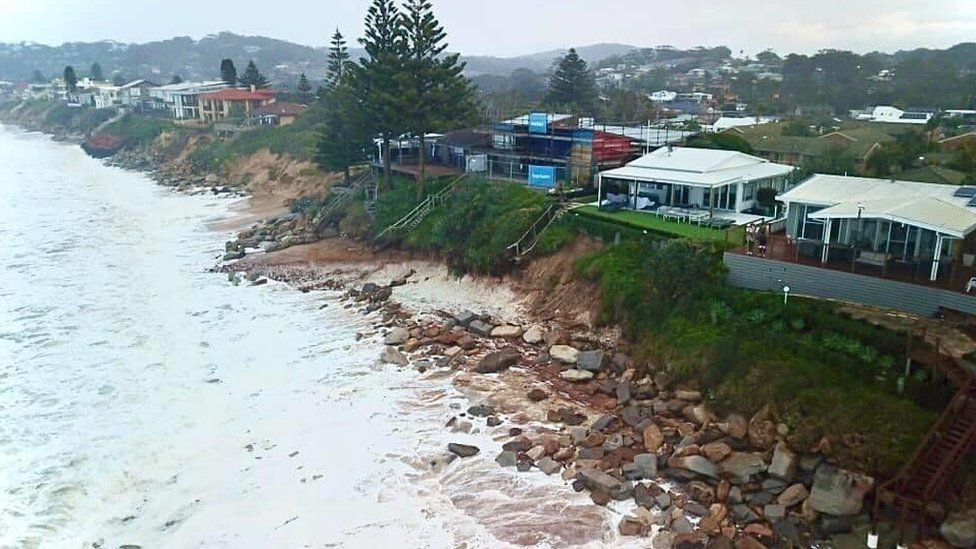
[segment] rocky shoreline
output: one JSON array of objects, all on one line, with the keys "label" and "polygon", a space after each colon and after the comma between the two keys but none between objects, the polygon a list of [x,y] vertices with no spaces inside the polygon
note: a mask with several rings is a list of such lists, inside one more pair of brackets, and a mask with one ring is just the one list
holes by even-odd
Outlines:
[{"label": "rocky shoreline", "polygon": [[[559,476],[574,491],[587,491],[596,506],[625,502],[630,510],[616,526],[621,536],[646,537],[651,547],[718,548],[804,547],[833,545],[840,535],[862,543],[871,524],[864,501],[875,481],[866,475],[836,467],[819,453],[790,448],[784,440],[790,431],[768,407],[749,418],[737,414],[717,418],[697,387],[673,384],[663,369],[638,368],[616,341],[562,326],[552,320],[519,322],[464,310],[414,313],[395,300],[397,289],[412,283],[411,273],[383,284],[351,285],[350,277],[328,276],[311,267],[264,265],[257,269],[239,260],[250,254],[267,254],[323,238],[302,216],[287,214],[266,219],[246,229],[228,243],[216,271],[225,272],[233,284],[260,285],[276,279],[304,291],[342,291],[342,306],[378,317],[375,325],[385,346],[378,361],[391,367],[415,369],[419,373],[438,370],[497,377],[512,369],[529,372],[537,381],[519,405],[544,409],[552,431],[535,432],[489,402],[475,404],[446,423],[445,429],[466,433],[478,422],[494,428],[508,423],[510,437],[494,460],[521,473]],[[195,174],[186,163],[167,165],[161,153],[150,149],[121,152],[105,160],[108,165],[144,172],[162,185],[184,193],[247,197],[238,186],[221,184],[217,174]],[[951,517],[941,534],[955,546],[965,547],[976,517]],[[481,452],[476,445],[453,443],[444,449],[446,460],[466,459]],[[945,546],[942,540],[931,540],[925,547]]]}]

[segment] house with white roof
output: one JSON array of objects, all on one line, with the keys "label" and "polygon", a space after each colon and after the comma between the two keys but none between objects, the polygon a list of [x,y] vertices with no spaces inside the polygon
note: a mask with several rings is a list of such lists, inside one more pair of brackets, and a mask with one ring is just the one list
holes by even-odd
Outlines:
[{"label": "house with white roof", "polygon": [[[614,203],[637,210],[656,211],[661,208],[679,208],[691,212],[702,210],[712,213],[738,214],[757,207],[758,189],[771,188],[779,192],[785,191],[794,167],[777,163],[735,151],[678,147],[663,147],[631,162],[622,167],[601,172],[598,179],[600,204]],[[736,215],[727,215],[735,220]]]},{"label": "house with white roof", "polygon": [[924,125],[933,117],[933,113],[924,111],[905,111],[892,106],[876,106],[871,109],[859,112],[854,112],[853,117],[860,120],[883,123],[907,124]]},{"label": "house with white roof", "polygon": [[799,254],[817,258],[824,264],[840,257],[854,264],[872,265],[884,271],[895,269],[921,271],[932,281],[938,280],[940,270],[944,270],[974,250],[976,225],[976,187],[971,187],[869,178],[816,174],[791,190],[776,196],[787,208],[787,235],[797,246]]},{"label": "house with white roof", "polygon": [[780,119],[774,116],[749,116],[745,117],[721,116],[712,124],[707,124],[702,126],[703,131],[708,132],[721,132],[733,128],[738,128],[747,127],[776,122]]},{"label": "house with white roof", "polygon": [[168,109],[175,120],[189,120],[200,119],[200,104],[199,99],[200,95],[217,91],[229,87],[228,83],[222,81],[186,82],[155,87],[150,89],[150,95],[158,106],[163,109]]}]

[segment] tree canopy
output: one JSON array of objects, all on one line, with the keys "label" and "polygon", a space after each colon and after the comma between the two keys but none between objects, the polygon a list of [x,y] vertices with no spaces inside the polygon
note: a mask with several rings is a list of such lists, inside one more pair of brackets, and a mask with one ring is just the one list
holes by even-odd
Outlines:
[{"label": "tree canopy", "polygon": [[103,71],[101,66],[98,62],[94,62],[90,68],[90,78],[95,81],[104,81],[104,76]]},{"label": "tree canopy", "polygon": [[73,66],[69,65],[64,68],[63,74],[63,78],[68,91],[74,93],[77,89],[77,85],[78,79]]},{"label": "tree canopy", "polygon": [[250,60],[244,72],[239,78],[240,85],[247,87],[253,86],[258,89],[269,88],[269,81],[258,69],[253,60]]},{"label": "tree canopy", "polygon": [[[343,171],[344,179],[348,181],[352,165],[366,158],[371,142],[362,111],[359,107],[356,97],[356,89],[345,40],[338,28],[331,40],[326,85],[322,90],[320,99],[324,105],[325,119],[316,149],[315,160],[323,169]],[[305,79],[305,83],[310,91],[311,87]]]},{"label": "tree canopy", "polygon": [[238,79],[236,67],[230,58],[221,60],[220,69],[220,75],[222,80],[229,85],[233,86],[236,85]]},{"label": "tree canopy", "polygon": [[586,62],[577,54],[576,50],[571,48],[565,56],[560,59],[549,82],[549,87],[545,102],[550,107],[569,110],[576,114],[593,114],[595,110],[597,92],[594,78]]},{"label": "tree canopy", "polygon": [[311,97],[312,86],[309,82],[305,73],[304,72],[300,74],[296,89],[300,97],[303,102],[308,103]]},{"label": "tree canopy", "polygon": [[174,74],[176,75],[173,75],[169,83],[169,84],[173,85],[174,84],[179,84],[183,82],[183,78],[179,75]]}]

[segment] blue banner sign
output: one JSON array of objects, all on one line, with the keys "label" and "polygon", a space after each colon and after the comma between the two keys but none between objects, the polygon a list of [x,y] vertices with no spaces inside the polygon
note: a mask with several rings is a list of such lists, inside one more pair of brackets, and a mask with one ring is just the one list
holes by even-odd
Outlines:
[{"label": "blue banner sign", "polygon": [[540,166],[530,165],[528,171],[528,184],[532,186],[537,186],[551,188],[555,186],[556,180],[555,167],[551,166]]},{"label": "blue banner sign", "polygon": [[530,112],[528,120],[528,132],[531,133],[544,134],[548,133],[548,113]]}]

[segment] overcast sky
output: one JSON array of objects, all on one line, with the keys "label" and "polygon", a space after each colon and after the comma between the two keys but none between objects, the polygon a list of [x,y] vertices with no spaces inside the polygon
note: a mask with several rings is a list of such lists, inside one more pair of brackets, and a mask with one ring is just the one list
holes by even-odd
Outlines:
[{"label": "overcast sky", "polygon": [[[688,2],[677,0],[434,0],[435,10],[448,31],[452,50],[464,53],[509,56],[571,46],[608,42],[645,46],[669,44],[679,47],[727,45],[736,53],[743,49],[749,55],[770,47],[782,54],[794,51],[808,53],[824,48],[852,49],[859,52],[947,46],[976,39],[976,0],[699,0]],[[55,45],[68,41],[117,40],[127,42],[143,42],[179,36],[201,37],[222,30],[273,37],[320,47],[336,25],[348,36],[359,37],[368,0],[0,0],[0,42],[31,41]]]}]

